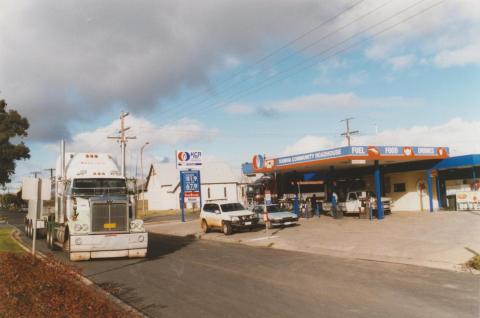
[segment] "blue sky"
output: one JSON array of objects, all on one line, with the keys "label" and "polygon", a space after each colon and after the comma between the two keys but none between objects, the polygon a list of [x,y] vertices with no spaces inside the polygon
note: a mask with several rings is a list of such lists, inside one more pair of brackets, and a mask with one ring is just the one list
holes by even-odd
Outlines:
[{"label": "blue sky", "polygon": [[[354,117],[352,128],[361,131],[354,144],[406,144],[451,146],[454,154],[480,152],[480,142],[477,136],[480,125],[480,45],[480,6],[478,1],[426,1],[385,1],[383,6],[376,1],[339,1],[335,3],[310,1],[279,1],[273,10],[271,2],[201,1],[194,5],[182,1],[157,4],[141,2],[133,10],[127,2],[114,2],[110,16],[102,13],[108,3],[87,2],[80,8],[74,1],[59,5],[49,1],[41,7],[27,0],[17,7],[0,0],[0,39],[3,44],[0,65],[5,70],[0,77],[0,97],[27,116],[32,124],[29,138],[25,140],[32,150],[32,160],[19,163],[16,181],[33,171],[52,167],[56,156],[56,143],[65,137],[71,150],[119,152],[117,145],[105,138],[117,130],[119,110],[129,110],[127,123],[138,138],[127,147],[131,173],[135,170],[139,147],[146,141],[152,143],[146,149],[146,164],[172,157],[175,149],[203,150],[209,160],[227,161],[237,167],[258,152],[272,156],[338,146],[345,142],[339,135],[344,130],[343,117]],[[395,24],[400,24],[376,38],[375,33]],[[320,21],[330,21],[319,28]],[[339,49],[351,46],[335,55]]]}]

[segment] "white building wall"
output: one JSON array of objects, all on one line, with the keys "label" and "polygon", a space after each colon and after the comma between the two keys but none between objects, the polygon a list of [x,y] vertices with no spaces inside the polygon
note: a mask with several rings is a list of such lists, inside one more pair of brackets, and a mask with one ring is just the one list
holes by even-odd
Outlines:
[{"label": "white building wall", "polygon": [[[386,191],[391,190],[384,195],[393,199],[394,203],[393,211],[429,211],[429,205],[428,188],[425,188],[424,196],[421,196],[417,190],[417,183],[422,179],[427,187],[427,177],[425,171],[413,171],[409,172],[402,172],[385,174],[385,181],[390,183],[386,187]],[[432,183],[433,205],[434,209],[439,209],[436,190],[436,179],[432,177]],[[394,192],[394,183],[405,183],[405,192]]]},{"label": "white building wall", "polygon": [[[219,200],[238,201],[237,188],[237,183],[230,183],[228,184],[202,184],[201,188],[202,190],[202,199],[205,203],[206,200]],[[208,195],[210,191],[210,197]]]}]

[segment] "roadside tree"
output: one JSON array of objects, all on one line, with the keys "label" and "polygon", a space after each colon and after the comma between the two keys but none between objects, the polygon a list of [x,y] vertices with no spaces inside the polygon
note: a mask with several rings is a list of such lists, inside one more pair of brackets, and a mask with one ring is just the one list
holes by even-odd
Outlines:
[{"label": "roadside tree", "polygon": [[2,186],[11,181],[10,177],[14,174],[16,165],[15,161],[30,158],[30,149],[21,141],[18,143],[12,143],[12,139],[26,137],[29,126],[28,120],[20,115],[17,111],[11,109],[7,110],[7,104],[4,100],[0,100],[0,184]]}]

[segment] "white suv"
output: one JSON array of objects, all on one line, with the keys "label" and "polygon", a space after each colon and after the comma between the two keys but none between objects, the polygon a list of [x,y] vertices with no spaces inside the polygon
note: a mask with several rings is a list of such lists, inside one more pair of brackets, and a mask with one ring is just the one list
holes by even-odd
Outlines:
[{"label": "white suv", "polygon": [[240,228],[246,228],[250,230],[258,223],[258,219],[255,214],[248,210],[241,204],[237,202],[208,202],[203,205],[200,215],[201,225],[203,232],[206,233],[212,228],[220,228],[226,236],[233,233],[233,229]]}]

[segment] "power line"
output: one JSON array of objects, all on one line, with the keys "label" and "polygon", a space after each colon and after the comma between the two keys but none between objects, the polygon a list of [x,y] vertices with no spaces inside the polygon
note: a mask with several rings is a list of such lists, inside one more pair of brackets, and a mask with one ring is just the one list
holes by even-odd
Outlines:
[{"label": "power line", "polygon": [[[366,0],[360,0],[335,15],[331,17],[319,24],[294,38],[271,52],[267,54],[250,64],[247,68],[237,72],[220,83],[219,87],[221,87],[225,84],[235,79],[239,78],[240,75],[244,74],[248,74],[247,71],[251,69],[255,66],[261,64],[298,41],[304,38],[310,34],[320,29],[329,23],[335,20],[349,11],[353,9]],[[188,102],[194,100],[199,97],[203,96],[204,93],[213,93],[213,95],[217,95],[220,93],[215,93],[211,91],[211,89],[207,88],[202,90],[203,92],[194,95],[182,101],[170,109],[177,110]],[[227,90],[235,85],[231,85],[223,90]],[[199,103],[202,103],[206,100],[203,100]],[[168,114],[167,110],[164,114]],[[208,96],[207,100],[210,98]],[[234,83],[237,84],[238,82]]]},{"label": "power line", "polygon": [[[259,91],[280,81],[291,77],[299,73],[312,66],[311,61],[326,52],[330,51],[334,48],[339,46],[360,35],[365,32],[370,30],[382,24],[421,3],[426,0],[420,0],[413,4],[384,19],[377,23],[339,42],[333,46],[319,53],[283,72],[275,75],[275,77],[291,71],[292,69],[297,68],[294,73],[289,74],[285,77],[269,82],[267,80],[263,86],[255,86],[239,94],[228,97],[231,99],[215,104],[210,105],[212,106],[199,111],[204,112],[208,110],[212,110],[223,106],[237,98],[245,97],[246,96]],[[319,63],[323,62],[364,43],[380,35],[413,18],[422,14],[446,1],[447,0],[441,0],[416,13],[409,16],[375,33],[369,37],[349,45],[320,60]],[[172,122],[178,121],[178,118]],[[196,112],[191,113],[192,114],[196,114]],[[319,62],[315,61],[313,62],[317,63]],[[304,66],[299,68],[298,66]]]}]

